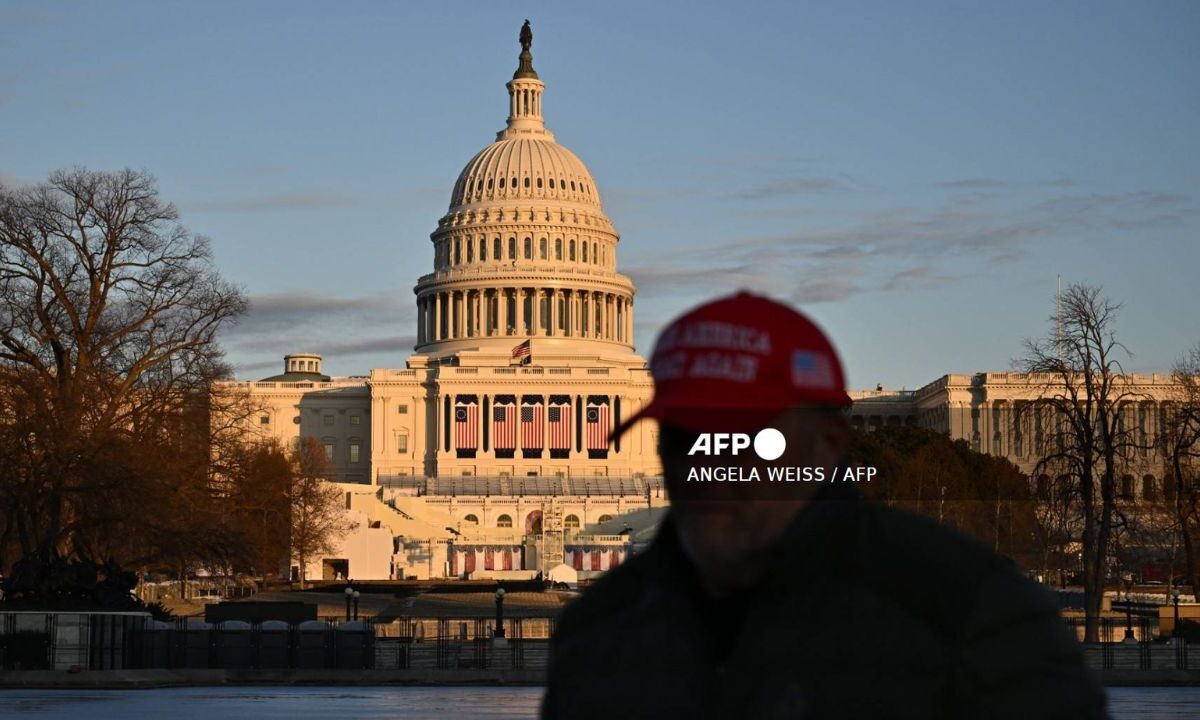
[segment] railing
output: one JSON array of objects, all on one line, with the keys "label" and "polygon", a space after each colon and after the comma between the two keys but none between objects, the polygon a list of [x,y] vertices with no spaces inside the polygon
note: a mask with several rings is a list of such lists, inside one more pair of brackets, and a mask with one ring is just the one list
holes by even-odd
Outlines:
[{"label": "railing", "polygon": [[509,617],[504,620],[506,643],[503,647],[493,646],[493,618],[487,617],[420,617],[370,618],[348,621],[337,615],[293,625],[277,621],[258,623],[228,622],[213,626],[195,622],[155,623],[129,634],[130,663],[122,667],[259,669],[326,668],[402,670],[407,669],[439,670],[504,668],[541,670],[547,666],[549,639],[555,630],[555,616]]},{"label": "railing", "polygon": [[308,621],[294,625],[279,621],[256,623],[233,621],[215,625],[180,620],[174,623],[151,623],[135,635],[136,668],[216,668],[255,669],[278,668],[335,668],[368,669],[375,667],[375,632],[371,623],[363,621],[347,622]]},{"label": "railing", "polygon": [[149,621],[148,613],[126,612],[46,612],[0,612],[0,670],[66,670],[74,668],[94,670],[122,669],[137,666],[135,636]]},{"label": "railing", "polygon": [[[1189,652],[1189,647],[1200,635],[1200,623],[1181,623],[1180,635],[1169,637],[1161,634],[1157,618],[1145,617],[1122,618],[1104,617],[1098,620],[1098,642],[1083,643],[1085,662],[1089,667],[1106,670],[1200,669],[1200,660],[1195,652]],[[1085,619],[1068,617],[1067,622],[1081,642],[1085,636]]]}]

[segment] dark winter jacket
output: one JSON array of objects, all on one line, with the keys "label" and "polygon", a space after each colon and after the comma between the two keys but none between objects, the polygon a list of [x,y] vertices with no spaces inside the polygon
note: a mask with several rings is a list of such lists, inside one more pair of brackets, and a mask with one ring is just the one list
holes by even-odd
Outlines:
[{"label": "dark winter jacket", "polygon": [[703,589],[680,547],[669,516],[649,549],[606,575],[564,611],[553,637],[548,686],[542,709],[543,718],[564,720],[654,718],[1103,718],[1104,691],[1083,664],[1080,648],[1061,619],[1050,593],[1020,574],[1013,564],[963,536],[923,518],[863,500],[855,492],[830,487],[797,517],[778,546],[771,573],[753,590],[716,602]]}]

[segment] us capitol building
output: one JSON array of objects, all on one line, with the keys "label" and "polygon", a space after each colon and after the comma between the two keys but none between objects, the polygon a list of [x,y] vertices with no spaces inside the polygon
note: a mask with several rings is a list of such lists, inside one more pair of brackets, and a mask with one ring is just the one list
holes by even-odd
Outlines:
[{"label": "us capitol building", "polygon": [[[525,23],[518,67],[508,84],[508,122],[493,141],[470,159],[455,181],[448,210],[432,233],[434,269],[416,281],[417,344],[401,369],[372,369],[369,375],[333,378],[324,374],[320,355],[298,352],[285,356],[283,373],[259,381],[225,383],[228,389],[248,395],[253,409],[247,431],[291,447],[307,435],[321,440],[356,529],[341,539],[334,555],[315,559],[306,570],[309,579],[524,578],[542,572],[556,580],[575,582],[605,572],[650,540],[665,509],[653,421],[642,422],[610,446],[609,431],[649,401],[653,387],[646,361],[632,347],[635,286],[617,267],[618,234],[603,208],[599,189],[586,166],[547,129],[543,115],[544,84],[532,65],[532,32]],[[867,429],[886,424],[915,424],[970,441],[977,450],[1007,456],[1028,472],[1038,443],[1023,407],[1042,389],[1019,374],[947,375],[912,393],[883,390],[852,392],[851,424]],[[1138,381],[1152,397],[1169,395],[1169,377],[1148,375]],[[1130,420],[1154,431],[1157,415],[1152,403],[1133,409]],[[1135,481],[1143,494],[1154,479],[1149,469]]]},{"label": "us capitol building", "polygon": [[583,573],[600,572],[623,559],[637,529],[651,530],[664,505],[653,422],[642,423],[610,446],[610,430],[649,401],[653,386],[645,360],[633,350],[634,284],[617,269],[618,234],[603,208],[599,188],[582,160],[556,140],[543,119],[544,84],[533,67],[529,24],[522,29],[518,68],[509,82],[507,126],[468,162],[453,185],[449,208],[432,233],[434,268],[416,282],[417,344],[402,369],[373,369],[368,376],[332,378],[324,374],[320,355],[296,352],[285,357],[283,373],[259,381],[230,384],[250,393],[254,431],[290,447],[305,435],[321,440],[360,529],[344,540],[344,555],[309,568],[309,577],[427,577],[536,572],[564,562]]}]

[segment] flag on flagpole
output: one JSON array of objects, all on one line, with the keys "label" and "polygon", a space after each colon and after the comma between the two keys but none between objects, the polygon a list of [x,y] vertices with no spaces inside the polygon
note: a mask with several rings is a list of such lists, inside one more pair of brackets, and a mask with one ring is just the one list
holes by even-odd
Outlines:
[{"label": "flag on flagpole", "polygon": [[531,360],[531,339],[526,339],[526,340],[514,347],[512,351],[512,359],[520,359],[521,364],[528,364]]}]

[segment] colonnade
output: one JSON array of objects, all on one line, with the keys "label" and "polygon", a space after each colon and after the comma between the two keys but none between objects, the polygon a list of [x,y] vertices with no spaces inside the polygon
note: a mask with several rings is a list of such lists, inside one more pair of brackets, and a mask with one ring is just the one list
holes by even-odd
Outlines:
[{"label": "colonnade", "polygon": [[449,290],[424,294],[418,298],[418,344],[478,337],[503,337],[548,336],[601,339],[627,343],[633,341],[632,298],[616,293],[572,289],[516,287]]}]

